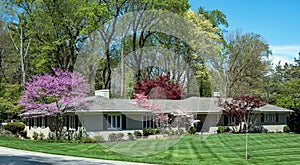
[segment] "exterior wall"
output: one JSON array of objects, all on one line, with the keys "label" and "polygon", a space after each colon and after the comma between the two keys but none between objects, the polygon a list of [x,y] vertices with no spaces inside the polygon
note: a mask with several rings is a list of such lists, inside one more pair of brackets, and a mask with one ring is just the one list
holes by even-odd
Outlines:
[{"label": "exterior wall", "polygon": [[219,114],[196,114],[196,118],[194,119],[199,120],[200,120],[200,122],[196,124],[197,131],[200,132],[200,131],[203,132],[215,132],[217,127],[216,127],[219,123],[219,122],[221,119],[221,115]]},{"label": "exterior wall", "polygon": [[[52,117],[50,116],[48,116],[46,117],[32,118],[26,119],[26,123],[25,121],[26,126],[25,129],[27,133],[27,136],[32,138],[34,132],[39,133],[37,134],[43,133],[45,137],[43,138],[48,138],[51,131],[49,126],[50,126],[52,122]],[[68,118],[65,118],[64,129],[63,131],[73,130],[74,133],[78,128],[80,125],[80,124],[76,118],[74,113],[67,113],[66,116]],[[70,116],[74,117],[72,121],[70,121]]]},{"label": "exterior wall", "polygon": [[126,127],[127,125],[126,129],[129,130],[142,130],[143,128],[143,115],[141,114],[126,114]]},{"label": "exterior wall", "polygon": [[[262,126],[270,132],[283,132],[283,127],[287,124],[287,120],[286,120],[288,113],[277,113],[267,112],[269,113],[265,113],[257,114],[257,116],[252,122],[259,126],[260,125]],[[224,125],[222,126],[228,127],[237,131],[239,130],[239,125],[237,124],[233,125],[227,124],[224,122],[226,116],[224,115],[223,114],[220,120],[219,125]],[[273,114],[272,120],[271,122],[270,116],[266,117],[264,116],[266,115],[270,115]],[[276,118],[276,114],[278,115]],[[226,120],[228,120],[227,118]]]},{"label": "exterior wall", "polygon": [[[124,130],[105,130],[103,126],[103,123],[107,123],[102,121],[105,120],[104,115],[105,114],[99,113],[90,114],[84,113],[85,114],[79,113],[79,118],[85,130],[90,137],[99,136],[99,135],[103,137],[104,137],[105,140],[109,140],[108,139],[109,134],[114,133],[121,133],[125,134],[124,139],[128,139],[127,133],[133,133],[135,130],[142,131],[143,127],[143,114],[126,114],[126,129]],[[111,115],[118,114],[120,113],[107,113],[107,115]]]},{"label": "exterior wall", "polygon": [[268,132],[283,132],[283,127],[286,125],[262,125],[264,128],[268,130]]},{"label": "exterior wall", "polygon": [[[288,114],[287,113],[263,113],[263,115],[267,115],[274,114],[275,116],[275,121],[273,121],[267,120],[267,121],[264,119],[265,120],[261,119],[258,121],[260,121],[259,123],[263,125],[283,125],[287,123],[287,122],[286,118]],[[276,121],[276,114],[278,115],[278,121]],[[262,117],[265,118],[267,117],[263,116],[260,117],[263,118]]]},{"label": "exterior wall", "polygon": [[27,133],[28,138],[29,137],[32,138],[34,132],[39,133],[37,134],[43,133],[46,139],[47,138],[48,138],[50,131],[51,133],[49,126],[48,128],[48,123],[51,122],[50,119],[50,117],[43,117],[43,121],[42,118],[42,117],[38,118],[29,118],[25,120],[25,125],[26,123],[25,130]]},{"label": "exterior wall", "polygon": [[82,113],[78,114],[78,115],[80,122],[81,120],[82,125],[85,129],[88,132],[92,132],[103,131],[103,114],[98,113],[96,114],[89,114],[85,113]]}]

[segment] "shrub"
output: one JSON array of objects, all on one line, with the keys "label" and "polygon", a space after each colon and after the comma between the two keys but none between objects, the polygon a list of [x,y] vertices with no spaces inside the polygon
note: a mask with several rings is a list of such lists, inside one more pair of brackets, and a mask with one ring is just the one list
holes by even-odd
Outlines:
[{"label": "shrub", "polygon": [[290,131],[289,125],[288,127],[287,125],[283,127],[283,132],[287,133],[291,132]]},{"label": "shrub", "polygon": [[25,131],[21,131],[20,134],[21,137],[26,138],[27,138],[27,132]]},{"label": "shrub", "polygon": [[153,130],[154,134],[158,134],[162,131],[159,129],[155,129]]},{"label": "shrub", "polygon": [[127,132],[128,138],[128,140],[132,140],[133,142],[134,138],[134,135],[133,134],[129,132],[128,134]]},{"label": "shrub", "polygon": [[222,126],[218,126],[217,133],[224,133],[224,127]]},{"label": "shrub", "polygon": [[96,143],[96,140],[94,138],[86,137],[84,138],[82,138],[81,142],[84,143]]},{"label": "shrub", "polygon": [[124,138],[124,133],[118,133],[117,135],[117,139],[118,141],[122,140],[123,136]]},{"label": "shrub", "polygon": [[266,129],[261,125],[259,126],[255,126],[250,128],[249,131],[251,133],[266,133],[269,131]]},{"label": "shrub", "polygon": [[145,128],[143,131],[143,136],[155,135],[154,134],[154,130],[150,128]]},{"label": "shrub", "polygon": [[188,129],[188,133],[191,134],[195,134],[196,132],[196,128],[192,126],[191,125]]},{"label": "shrub", "polygon": [[99,135],[98,136],[94,136],[95,141],[98,142],[104,142],[105,141],[103,136]]},{"label": "shrub", "polygon": [[137,138],[141,138],[142,134],[140,131],[134,131],[134,136]]},{"label": "shrub", "polygon": [[25,124],[18,122],[13,122],[9,123],[8,122],[5,126],[4,124],[4,129],[9,131],[13,133],[14,134],[18,134],[25,129]]},{"label": "shrub", "polygon": [[117,138],[117,134],[113,133],[112,133],[110,134],[109,135],[108,140],[111,141],[115,141],[119,138]]},{"label": "shrub", "polygon": [[183,135],[184,134],[184,130],[182,129],[178,129],[180,130],[176,130],[175,133],[177,135]]},{"label": "shrub", "polygon": [[81,140],[83,137],[83,132],[81,128],[78,132],[79,133],[75,133],[74,138],[76,140]]},{"label": "shrub", "polygon": [[39,134],[38,133],[34,131],[32,137],[34,140],[38,140],[39,136]]}]

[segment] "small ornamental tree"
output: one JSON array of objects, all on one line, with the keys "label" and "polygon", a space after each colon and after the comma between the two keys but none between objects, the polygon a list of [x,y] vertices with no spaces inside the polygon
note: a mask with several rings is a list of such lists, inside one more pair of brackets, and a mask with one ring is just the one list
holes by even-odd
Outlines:
[{"label": "small ornamental tree", "polygon": [[144,94],[149,99],[171,99],[173,100],[182,98],[182,88],[180,84],[173,83],[170,79],[170,75],[165,75],[167,76],[159,76],[157,79],[153,80],[147,79],[149,78],[144,79],[144,81],[138,81],[135,86],[134,89],[134,94]]},{"label": "small ornamental tree", "polygon": [[245,123],[245,128],[249,128],[251,121],[254,121],[255,114],[254,113],[256,109],[265,105],[265,104],[262,100],[254,98],[255,97],[249,96],[238,96],[231,99],[233,100],[230,101],[226,101],[222,102],[222,100],[219,100],[218,105],[219,106],[223,108],[222,111],[222,113],[226,114],[227,116],[235,118],[240,125],[240,130],[241,132],[243,123]]},{"label": "small ornamental tree", "polygon": [[23,91],[23,95],[19,103],[23,108],[23,117],[26,118],[33,117],[50,116],[54,120],[50,124],[50,129],[54,132],[57,139],[61,139],[63,135],[64,118],[63,114],[68,111],[69,112],[81,108],[87,104],[82,99],[87,95],[88,89],[88,85],[81,74],[76,72],[72,72],[64,71],[53,68],[54,74],[45,74],[41,76],[37,76],[33,77],[31,81],[25,83],[25,90]]},{"label": "small ornamental tree", "polygon": [[164,125],[169,122],[169,117],[163,113],[162,109],[159,105],[151,103],[149,99],[143,94],[135,94],[134,96],[135,100],[132,104],[138,107],[149,109],[156,111],[157,111],[157,113],[156,117],[152,120],[156,121],[158,127],[159,126],[160,128],[164,128],[168,126],[169,125]]},{"label": "small ornamental tree", "polygon": [[238,96],[231,99],[233,100],[230,101],[226,101],[222,102],[220,99],[217,105],[223,108],[222,111],[223,113],[229,115],[227,116],[234,117],[240,124],[240,132],[244,121],[245,124],[246,138],[246,159],[248,159],[248,129],[250,125],[251,121],[253,121],[255,116],[255,110],[265,105],[266,103],[259,99],[257,99],[251,96]]}]

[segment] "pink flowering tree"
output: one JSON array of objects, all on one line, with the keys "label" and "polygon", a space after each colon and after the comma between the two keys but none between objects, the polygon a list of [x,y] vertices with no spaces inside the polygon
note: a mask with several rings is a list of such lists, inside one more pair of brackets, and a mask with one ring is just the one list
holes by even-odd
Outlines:
[{"label": "pink flowering tree", "polygon": [[151,102],[146,95],[142,94],[134,94],[135,101],[132,104],[138,107],[140,107],[153,110],[157,114],[153,120],[155,121],[157,126],[161,128],[161,129],[170,127],[170,126],[174,127],[173,126],[177,127],[177,129],[180,129],[178,128],[187,125],[185,124],[191,125],[192,121],[192,114],[180,109],[174,109],[169,115],[163,112],[163,110],[159,105],[152,103]]},{"label": "pink flowering tree", "polygon": [[140,94],[134,94],[135,102],[131,103],[134,105],[138,107],[144,108],[156,111],[157,116],[153,119],[156,123],[158,127],[163,128],[168,127],[169,119],[168,115],[164,114],[162,108],[158,105],[150,102],[150,101],[147,96],[142,93],[138,93]]},{"label": "pink flowering tree", "polygon": [[60,139],[64,134],[63,130],[64,122],[64,112],[71,112],[83,107],[86,106],[86,102],[82,101],[85,96],[87,96],[88,90],[88,85],[83,77],[80,73],[74,72],[63,71],[58,69],[53,68],[54,74],[49,74],[47,73],[41,76],[34,76],[31,81],[25,83],[25,89],[19,103],[23,108],[23,118],[30,118],[46,116],[50,116],[54,120],[50,124],[50,128],[55,134],[55,138]]},{"label": "pink flowering tree", "polygon": [[173,112],[169,113],[175,118],[173,122],[174,123],[173,126],[176,126],[178,130],[179,128],[180,127],[185,127],[187,125],[191,126],[191,125],[193,122],[193,117],[192,113],[186,112],[185,110],[179,109],[173,110]]}]

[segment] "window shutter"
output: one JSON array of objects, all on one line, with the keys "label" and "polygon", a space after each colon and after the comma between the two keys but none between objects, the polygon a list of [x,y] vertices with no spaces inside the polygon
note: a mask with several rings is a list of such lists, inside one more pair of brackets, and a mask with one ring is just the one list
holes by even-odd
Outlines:
[{"label": "window shutter", "polygon": [[37,118],[40,120],[38,120],[39,122],[39,127],[42,127],[42,117]]},{"label": "window shutter", "polygon": [[76,132],[78,129],[78,117],[79,116],[75,115],[75,126]]},{"label": "window shutter", "polygon": [[264,114],[261,114],[261,121],[263,124],[264,120]]},{"label": "window shutter", "polygon": [[28,118],[28,122],[29,128],[30,130],[32,126],[31,118]]},{"label": "window shutter", "polygon": [[224,126],[227,126],[228,124],[228,118],[230,118],[226,115],[224,115]]},{"label": "window shutter", "polygon": [[279,115],[280,114],[276,113],[276,122],[279,122]]},{"label": "window shutter", "polygon": [[44,122],[45,120],[45,129],[47,126],[47,121],[48,117],[47,116],[43,117],[45,118]]},{"label": "window shutter", "polygon": [[104,116],[103,121],[103,130],[107,130],[107,114],[103,114],[103,118]]},{"label": "window shutter", "polygon": [[66,125],[68,131],[69,129],[69,116],[64,117],[66,118]]},{"label": "window shutter", "polygon": [[125,130],[126,128],[126,117],[123,113],[122,115],[122,130]]}]

